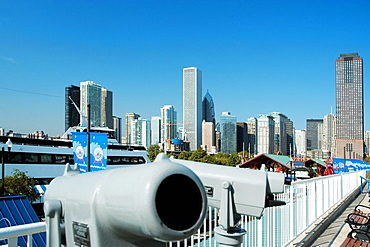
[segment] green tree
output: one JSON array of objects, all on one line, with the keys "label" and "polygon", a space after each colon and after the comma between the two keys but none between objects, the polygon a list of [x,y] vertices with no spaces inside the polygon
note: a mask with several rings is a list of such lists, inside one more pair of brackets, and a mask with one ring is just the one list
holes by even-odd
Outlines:
[{"label": "green tree", "polygon": [[163,150],[161,150],[159,145],[151,145],[147,150],[149,159],[153,162],[158,154],[163,152]]},{"label": "green tree", "polygon": [[208,154],[205,152],[207,151],[203,150],[200,146],[196,151],[192,152],[192,154],[189,158],[189,160],[195,161],[199,161]]},{"label": "green tree", "polygon": [[241,161],[239,156],[238,153],[231,153],[233,154],[229,155],[227,163],[228,166],[235,166],[241,163],[239,162]]},{"label": "green tree", "polygon": [[368,156],[363,160],[366,162],[370,163],[370,156]]},{"label": "green tree", "polygon": [[9,176],[5,177],[4,194],[4,196],[26,195],[29,201],[34,201],[38,199],[39,195],[34,188],[36,184],[36,182],[33,178],[28,176],[23,172],[17,169],[13,169],[12,176]]},{"label": "green tree", "polygon": [[215,164],[215,160],[213,156],[209,155],[204,156],[203,159],[202,157],[200,161],[204,163],[206,163]]},{"label": "green tree", "polygon": [[184,151],[180,153],[178,157],[178,159],[188,160],[192,154],[193,153],[186,151]]}]

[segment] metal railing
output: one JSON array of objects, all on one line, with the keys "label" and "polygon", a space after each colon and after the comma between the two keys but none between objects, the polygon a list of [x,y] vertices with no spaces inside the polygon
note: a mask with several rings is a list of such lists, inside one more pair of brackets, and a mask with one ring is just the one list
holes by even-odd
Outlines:
[{"label": "metal railing", "polygon": [[[339,203],[361,185],[361,176],[365,177],[367,171],[359,171],[357,172],[345,173],[294,182],[290,186],[286,186],[283,194],[277,195],[277,199],[287,202],[285,206],[266,208],[263,216],[259,219],[247,216],[242,216],[241,227],[248,231],[244,237],[243,246],[268,247],[278,247],[287,245],[318,219]],[[197,234],[186,240],[174,243],[169,243],[168,246],[184,246],[211,247],[216,246],[216,242],[213,236],[213,229],[217,224],[218,209],[209,208],[209,216],[204,222],[205,227],[200,229]]]},{"label": "metal railing", "polygon": [[[295,182],[289,186],[285,186],[285,192],[277,196],[279,200],[285,201],[287,205],[265,209],[264,216],[259,219],[247,216],[242,216],[241,225],[247,232],[244,238],[243,246],[267,247],[284,246],[288,244],[308,227],[329,210],[334,207],[352,192],[360,186],[361,182],[361,176],[365,177],[367,171],[357,171],[359,172],[344,173]],[[218,209],[210,207],[206,218],[203,225],[194,236],[188,239],[181,241],[167,243],[167,246],[173,246],[216,247],[216,242],[213,236],[213,230],[217,223]],[[44,222],[4,228],[0,228],[0,239],[8,239],[8,247],[17,246],[17,237],[27,235],[28,237],[28,246],[31,246],[32,240],[32,234],[46,231],[46,223]]]},{"label": "metal railing", "polygon": [[47,231],[46,230],[46,223],[44,222],[40,222],[36,223],[26,224],[24,225],[12,226],[4,228],[0,228],[0,240],[7,239],[8,241],[8,247],[17,247],[18,245],[17,243],[18,237],[23,236],[27,236],[27,247],[31,247],[32,245],[32,234],[38,233]]}]

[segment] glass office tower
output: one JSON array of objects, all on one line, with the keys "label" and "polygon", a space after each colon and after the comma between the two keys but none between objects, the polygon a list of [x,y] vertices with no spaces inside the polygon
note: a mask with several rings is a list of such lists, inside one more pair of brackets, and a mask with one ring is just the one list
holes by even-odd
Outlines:
[{"label": "glass office tower", "polygon": [[336,106],[337,130],[336,149],[337,153],[336,157],[341,158],[350,158],[363,159],[364,147],[364,104],[363,81],[363,59],[356,53],[348,53],[346,54],[340,54],[340,57],[336,61]]}]

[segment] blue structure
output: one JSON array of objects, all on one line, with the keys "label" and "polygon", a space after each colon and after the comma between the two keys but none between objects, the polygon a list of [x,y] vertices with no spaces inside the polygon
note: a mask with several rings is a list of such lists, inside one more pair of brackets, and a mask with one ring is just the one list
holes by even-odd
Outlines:
[{"label": "blue structure", "polygon": [[357,171],[361,170],[370,169],[370,163],[367,163],[367,162],[355,159],[350,159],[334,158],[333,161],[333,166],[334,174],[337,174],[345,172]]},{"label": "blue structure", "polygon": [[[41,221],[39,219],[27,198],[23,195],[19,196],[0,197],[0,228],[5,228],[5,227],[21,225],[39,222]],[[44,232],[42,233],[38,233],[33,235],[32,246],[35,247],[46,247],[46,233]],[[27,236],[23,236],[18,238],[18,246],[25,247],[27,246]],[[7,244],[5,240],[0,241],[0,245]]]}]

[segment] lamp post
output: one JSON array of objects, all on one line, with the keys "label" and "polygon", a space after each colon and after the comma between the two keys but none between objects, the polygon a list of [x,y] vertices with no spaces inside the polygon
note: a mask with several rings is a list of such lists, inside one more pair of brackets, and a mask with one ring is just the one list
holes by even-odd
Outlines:
[{"label": "lamp post", "polygon": [[[5,191],[4,187],[5,189],[5,183],[3,182],[5,182],[4,178],[5,180],[5,161],[4,163],[5,150],[3,146],[2,148],[2,184],[1,195],[4,196]],[[10,139],[10,137],[7,142],[4,144],[6,144],[8,148],[8,152],[10,152],[12,147],[12,143]]]}]

